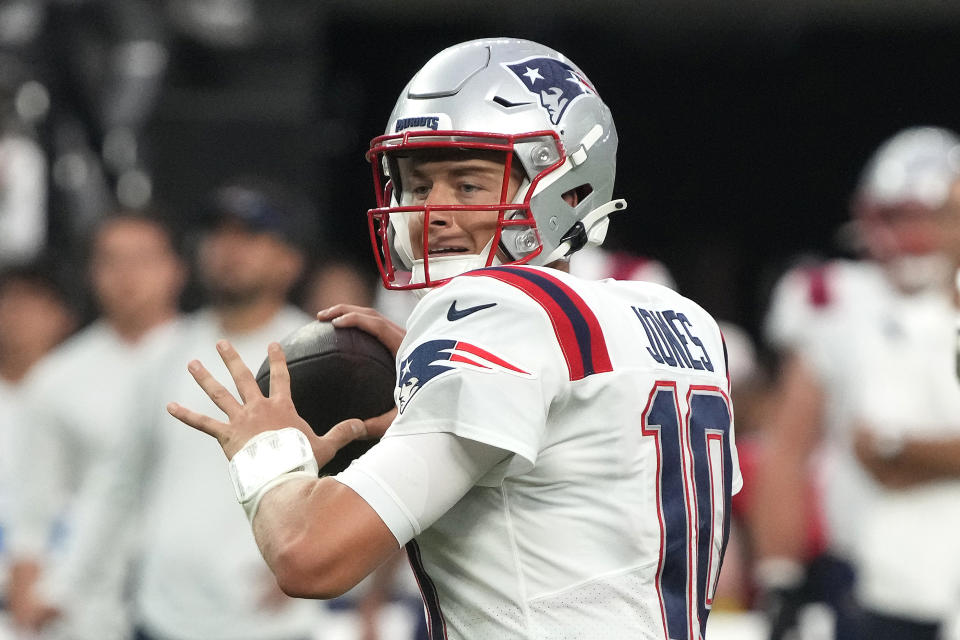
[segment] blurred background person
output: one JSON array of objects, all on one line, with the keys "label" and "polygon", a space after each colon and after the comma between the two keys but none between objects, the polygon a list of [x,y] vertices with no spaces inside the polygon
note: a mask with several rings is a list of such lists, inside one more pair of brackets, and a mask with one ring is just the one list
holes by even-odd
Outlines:
[{"label": "blurred background person", "polygon": [[311,269],[303,289],[301,306],[309,315],[314,315],[319,311],[337,304],[349,304],[370,308],[374,303],[377,288],[379,288],[379,280],[374,269],[361,267],[355,259],[345,258],[334,255],[326,255],[317,259]]},{"label": "blurred background person", "polygon": [[11,511],[13,465],[17,454],[14,448],[13,428],[20,420],[21,384],[33,365],[72,332],[76,324],[76,316],[64,292],[46,264],[37,263],[0,270],[0,408],[0,526],[0,610],[5,610],[7,598],[6,588],[9,560],[8,541]]},{"label": "blurred background person", "polygon": [[39,261],[31,264],[0,269],[0,381],[9,388],[15,388],[39,359],[71,333],[76,325],[77,319],[69,298],[57,280],[48,261]]},{"label": "blurred background person", "polygon": [[175,331],[179,297],[187,276],[178,254],[171,232],[159,219],[127,210],[103,218],[90,239],[89,280],[100,317],[37,364],[23,387],[24,412],[14,427],[16,457],[11,481],[14,492],[14,515],[11,525],[10,611],[16,626],[44,637],[81,640],[128,639],[131,630],[124,590],[134,529],[131,515],[136,496],[115,491],[133,471],[129,466],[132,433],[127,407],[135,389],[136,368],[166,347]]},{"label": "blurred background person", "polygon": [[295,193],[278,184],[260,179],[238,178],[216,188],[208,204],[197,216],[203,226],[196,248],[196,273],[206,297],[205,305],[190,316],[165,362],[155,370],[138,394],[137,425],[142,431],[139,453],[144,471],[143,525],[134,595],[138,640],[305,640],[314,636],[320,624],[321,603],[289,598],[282,593],[259,552],[244,513],[236,503],[230,478],[222,472],[223,454],[216,442],[178,425],[162,408],[173,398],[186,398],[200,406],[209,401],[187,371],[187,362],[198,357],[214,370],[219,359],[213,347],[219,339],[228,339],[255,371],[264,359],[268,344],[315,320],[288,301],[306,266],[307,247],[316,239],[316,212]]},{"label": "blurred background person", "polygon": [[[880,145],[864,169],[852,203],[853,222],[849,234],[865,257],[858,261],[839,260],[790,270],[776,287],[767,321],[768,340],[783,353],[774,407],[754,482],[753,522],[759,560],[757,575],[772,622],[772,638],[787,637],[804,602],[817,601],[830,605],[838,639],[861,638],[936,639],[942,621],[960,606],[960,559],[951,533],[960,523],[960,487],[955,476],[960,458],[947,444],[960,432],[960,389],[955,381],[953,355],[943,346],[954,342],[953,282],[960,248],[960,213],[948,198],[951,183],[960,175],[960,141],[953,132],[942,128],[916,127],[901,131]],[[808,490],[812,481],[823,507],[825,551],[811,558],[807,547],[811,526],[817,518]],[[906,444],[916,438],[938,438],[940,460],[922,458]],[[906,465],[910,454],[912,465],[893,481],[880,472],[880,463]]]}]

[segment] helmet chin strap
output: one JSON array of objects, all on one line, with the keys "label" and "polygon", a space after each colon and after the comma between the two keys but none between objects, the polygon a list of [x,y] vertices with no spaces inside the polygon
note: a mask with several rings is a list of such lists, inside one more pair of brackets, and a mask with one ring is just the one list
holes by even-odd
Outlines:
[{"label": "helmet chin strap", "polygon": [[578,232],[573,235],[581,240],[578,244],[572,239],[567,239],[560,243],[558,247],[539,262],[546,265],[559,260],[564,259],[584,246],[598,246],[604,241],[609,225],[609,215],[615,212],[624,210],[627,205],[625,199],[617,199],[606,203],[591,211],[573,227]]},{"label": "helmet chin strap", "polygon": [[[470,254],[429,258],[430,279],[435,282],[439,280],[448,279],[466,272],[485,267],[489,255],[492,248],[492,238],[479,254]],[[412,261],[412,272],[411,283],[419,284],[426,282],[426,274],[423,259],[417,259]],[[430,287],[412,290],[417,297],[421,297],[430,291]],[[500,260],[495,255],[491,265],[497,265],[501,264]]]},{"label": "helmet chin strap", "polygon": [[[574,247],[572,240],[565,240],[551,253],[536,263],[546,265],[567,258],[570,253],[581,248],[585,244],[595,246],[603,243],[609,224],[608,215],[626,208],[626,200],[618,199],[609,202],[591,211],[578,223],[582,228],[582,233],[576,235],[585,239],[581,245]],[[492,248],[492,237],[480,253],[463,255],[435,257],[429,260],[431,281],[437,281],[453,277],[469,271],[485,267]],[[427,280],[423,259],[412,260],[412,272],[411,283],[423,283]],[[412,290],[419,297],[425,295],[430,288]],[[495,254],[491,265],[498,265],[502,263]]]}]

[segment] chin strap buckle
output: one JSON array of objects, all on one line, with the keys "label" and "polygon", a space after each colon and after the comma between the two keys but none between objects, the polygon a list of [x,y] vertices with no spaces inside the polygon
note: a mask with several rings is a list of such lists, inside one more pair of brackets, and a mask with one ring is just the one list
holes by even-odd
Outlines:
[{"label": "chin strap buckle", "polygon": [[586,246],[598,246],[604,241],[609,223],[608,216],[615,212],[625,210],[627,206],[625,199],[616,199],[605,204],[592,211],[570,228],[562,238],[558,251],[563,250],[562,257],[567,257]]}]

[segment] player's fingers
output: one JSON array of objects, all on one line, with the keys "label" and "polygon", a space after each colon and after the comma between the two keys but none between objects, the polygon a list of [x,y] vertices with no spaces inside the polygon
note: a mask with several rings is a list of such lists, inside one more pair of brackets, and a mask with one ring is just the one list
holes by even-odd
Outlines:
[{"label": "player's fingers", "polygon": [[219,421],[211,417],[189,409],[177,403],[172,402],[167,404],[166,409],[171,415],[185,424],[211,436],[219,440],[229,426]]},{"label": "player's fingers", "polygon": [[290,397],[290,379],[285,357],[283,350],[279,343],[273,342],[268,347],[268,356],[270,371],[269,395],[271,398],[284,397]]},{"label": "player's fingers", "polygon": [[382,415],[367,419],[363,421],[366,432],[366,438],[371,439],[377,439],[381,438],[387,429],[392,423],[398,412],[397,407],[395,406]]},{"label": "player's fingers", "polygon": [[242,401],[247,402],[251,399],[262,395],[252,373],[228,340],[219,340],[216,345],[222,359],[230,372]]},{"label": "player's fingers", "polygon": [[221,384],[216,379],[197,359],[188,363],[188,370],[197,383],[214,403],[219,408],[227,415],[231,416],[242,407],[232,393]]},{"label": "player's fingers", "polygon": [[405,334],[405,329],[376,312],[371,310],[371,314],[360,311],[354,311],[346,313],[333,319],[333,324],[338,327],[354,327],[362,330],[372,335],[388,348],[395,357]]},{"label": "player's fingers", "polygon": [[356,305],[341,303],[322,310],[317,313],[317,319],[321,321],[331,321],[336,318],[348,313],[365,313],[363,314],[375,313],[373,309]]},{"label": "player's fingers", "polygon": [[331,460],[340,449],[356,439],[365,437],[366,431],[363,421],[355,418],[351,418],[338,423],[332,427],[322,436],[313,443],[313,450],[318,463],[321,467]]}]

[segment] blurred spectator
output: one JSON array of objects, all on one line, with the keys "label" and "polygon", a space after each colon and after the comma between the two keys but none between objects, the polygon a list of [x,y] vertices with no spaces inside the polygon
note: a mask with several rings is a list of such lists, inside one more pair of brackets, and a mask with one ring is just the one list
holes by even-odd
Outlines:
[{"label": "blurred spectator", "polygon": [[138,423],[146,429],[136,455],[144,459],[147,472],[143,533],[135,592],[138,638],[164,640],[303,640],[314,636],[322,611],[320,602],[288,598],[279,589],[255,543],[243,510],[237,503],[229,476],[222,471],[222,452],[216,442],[174,420],[162,408],[173,398],[213,412],[217,410],[186,370],[188,361],[198,356],[215,375],[227,375],[213,345],[220,339],[229,339],[253,370],[265,359],[267,346],[313,320],[286,301],[305,266],[304,247],[313,241],[314,211],[297,205],[298,199],[272,183],[241,179],[217,188],[201,219],[205,226],[197,248],[197,274],[209,302],[188,319],[167,361],[156,370],[138,396]]},{"label": "blurred spectator", "polygon": [[[946,203],[951,183],[960,173],[960,142],[952,132],[930,126],[903,130],[879,147],[863,173],[853,204],[853,237],[867,258],[859,261],[837,261],[794,269],[785,275],[775,291],[766,326],[771,343],[784,352],[775,407],[755,482],[754,524],[760,562],[757,573],[772,622],[772,638],[787,637],[805,600],[827,602],[836,616],[836,638],[936,639],[942,619],[960,606],[960,561],[953,533],[960,524],[960,455],[954,446],[960,431],[960,391],[954,373],[955,318],[952,283],[960,257],[960,206]],[[826,552],[811,559],[804,552],[813,515],[807,493],[811,468],[824,509]]]},{"label": "blurred spectator", "polygon": [[352,260],[335,257],[320,259],[314,266],[307,279],[304,289],[302,306],[307,313],[313,315],[322,309],[341,303],[369,307],[373,305],[378,284],[375,271],[366,272]]},{"label": "blurred spectator", "polygon": [[[133,433],[126,408],[134,390],[136,367],[166,347],[175,329],[178,298],[186,276],[169,230],[156,219],[125,211],[103,219],[92,237],[89,264],[90,283],[101,314],[99,319],[51,353],[32,370],[23,388],[24,416],[15,426],[14,515],[10,540],[12,556],[8,602],[14,622],[22,629],[38,633],[43,638],[81,640],[123,639],[129,637],[130,625],[124,590],[134,528],[130,513],[137,496],[116,491],[131,473],[128,454]],[[51,321],[38,313],[29,319],[37,327]]]},{"label": "blurred spectator", "polygon": [[44,263],[38,262],[30,265],[11,267],[0,271],[0,381],[13,386],[20,383],[34,364],[73,330],[77,319],[67,303],[67,296],[53,276],[51,268]]},{"label": "blurred spectator", "polygon": [[0,407],[4,407],[0,415],[0,604],[6,601],[6,585],[9,560],[6,538],[8,534],[12,494],[11,479],[15,454],[12,430],[19,420],[21,397],[21,383],[33,365],[72,331],[75,324],[74,314],[67,304],[65,295],[46,268],[36,265],[31,265],[0,270]]}]

